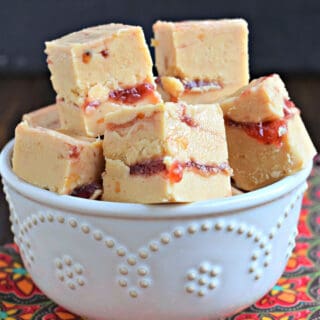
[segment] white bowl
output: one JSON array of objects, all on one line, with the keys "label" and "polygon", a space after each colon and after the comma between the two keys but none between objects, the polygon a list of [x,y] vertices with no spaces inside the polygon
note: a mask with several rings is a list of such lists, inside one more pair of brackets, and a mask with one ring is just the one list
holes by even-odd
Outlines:
[{"label": "white bowl", "polygon": [[103,202],[58,195],[31,185],[21,180],[12,172],[10,160],[13,146],[13,140],[1,151],[0,170],[3,179],[4,188],[10,208],[15,239],[21,250],[23,260],[34,281],[46,295],[69,310],[91,319],[138,320],[177,320],[214,319],[227,316],[248,306],[267,293],[281,275],[294,246],[294,242],[303,193],[306,188],[306,181],[312,166],[311,162],[305,169],[274,184],[256,191],[228,198],[178,205],[149,205]]}]

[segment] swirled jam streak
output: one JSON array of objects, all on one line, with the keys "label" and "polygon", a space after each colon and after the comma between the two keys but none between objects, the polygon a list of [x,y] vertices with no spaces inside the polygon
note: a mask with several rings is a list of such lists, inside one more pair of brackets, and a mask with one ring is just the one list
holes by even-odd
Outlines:
[{"label": "swirled jam streak", "polygon": [[186,108],[186,107],[183,103],[181,106],[181,112],[180,121],[185,123],[190,127],[194,127],[194,128],[199,126],[199,125],[191,116],[187,115]]}]

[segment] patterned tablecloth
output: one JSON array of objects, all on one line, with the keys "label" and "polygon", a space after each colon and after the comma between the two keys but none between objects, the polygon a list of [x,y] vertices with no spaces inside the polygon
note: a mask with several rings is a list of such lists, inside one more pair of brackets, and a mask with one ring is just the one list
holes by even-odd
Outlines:
[{"label": "patterned tablecloth", "polygon": [[[309,180],[309,188],[304,198],[298,228],[299,232],[295,249],[288,263],[284,274],[270,292],[253,305],[242,312],[225,320],[320,320],[320,157],[317,157],[311,176]],[[22,262],[16,245],[10,244],[0,248],[0,320],[30,319],[39,320],[60,320],[83,319],[58,306],[44,295],[33,283]]]}]

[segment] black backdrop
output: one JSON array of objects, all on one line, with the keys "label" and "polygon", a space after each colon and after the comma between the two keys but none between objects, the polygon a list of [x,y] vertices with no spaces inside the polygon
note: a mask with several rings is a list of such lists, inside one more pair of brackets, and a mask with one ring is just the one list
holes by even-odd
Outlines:
[{"label": "black backdrop", "polygon": [[276,71],[282,73],[320,73],[320,0],[312,0],[194,0],[190,1],[172,0],[77,0],[0,0],[0,73],[17,72],[39,72],[46,71],[43,42],[83,27],[110,22],[122,22],[143,25],[148,43],[152,35],[151,28],[153,22],[157,19],[177,20],[203,18],[242,17],[248,20],[250,29],[250,65],[252,74],[261,74]]}]

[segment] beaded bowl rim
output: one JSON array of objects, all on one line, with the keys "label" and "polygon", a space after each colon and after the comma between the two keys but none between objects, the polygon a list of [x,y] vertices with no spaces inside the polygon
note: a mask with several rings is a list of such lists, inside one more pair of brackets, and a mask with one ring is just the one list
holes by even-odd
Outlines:
[{"label": "beaded bowl rim", "polygon": [[9,184],[13,189],[24,197],[48,207],[56,208],[65,211],[83,215],[104,217],[151,220],[156,219],[176,219],[185,217],[217,216],[229,214],[235,214],[254,207],[262,206],[267,203],[274,201],[284,196],[305,182],[311,171],[312,167],[312,162],[311,160],[305,168],[298,172],[270,185],[257,190],[227,198],[222,198],[182,204],[146,204],[130,203],[112,202],[92,200],[79,198],[67,195],[59,195],[55,193],[30,184],[17,177],[12,170],[11,159],[14,143],[14,138],[4,146],[0,156],[0,173],[5,183]]}]

